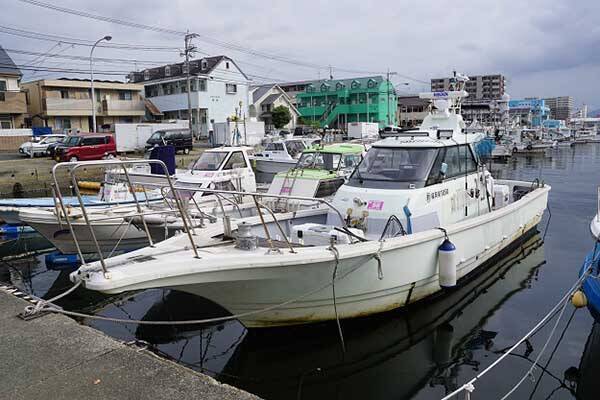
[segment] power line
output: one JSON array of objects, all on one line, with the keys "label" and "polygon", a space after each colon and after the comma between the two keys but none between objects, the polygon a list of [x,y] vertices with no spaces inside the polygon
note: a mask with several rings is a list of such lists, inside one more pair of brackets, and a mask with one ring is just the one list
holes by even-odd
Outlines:
[{"label": "power line", "polygon": [[[38,40],[54,42],[60,42],[79,46],[92,47],[94,42],[90,40],[74,38],[70,37],[36,32],[10,27],[0,25],[0,33],[1,33]],[[101,43],[96,46],[98,47],[127,50],[152,51],[165,51],[170,52],[175,51],[179,51],[179,47],[159,46],[152,46],[133,44],[113,43],[109,44],[105,43]]]},{"label": "power line", "polygon": [[[50,58],[60,58],[65,59],[76,60],[89,61],[89,56],[82,56],[58,54],[58,53],[51,54],[17,49],[4,48],[5,51],[10,53],[26,55],[43,56]],[[158,64],[156,65],[175,64],[171,61],[163,61],[141,60],[132,59],[112,58],[108,58],[94,57],[94,62],[100,62],[120,64]]]},{"label": "power line", "polygon": [[[291,64],[301,67],[323,70],[329,70],[332,68],[338,71],[350,73],[365,74],[383,75],[385,72],[377,72],[342,68],[330,65],[322,65],[264,52],[256,50],[231,42],[224,41],[200,34],[194,34],[198,39],[227,49],[244,53],[254,56]],[[187,32],[127,21],[112,17],[104,16],[83,11],[59,6],[36,0],[17,0],[23,3],[77,16],[116,24],[130,27],[154,32],[180,36],[185,36]],[[405,75],[399,75],[406,79],[413,80],[419,82],[425,82]]]}]

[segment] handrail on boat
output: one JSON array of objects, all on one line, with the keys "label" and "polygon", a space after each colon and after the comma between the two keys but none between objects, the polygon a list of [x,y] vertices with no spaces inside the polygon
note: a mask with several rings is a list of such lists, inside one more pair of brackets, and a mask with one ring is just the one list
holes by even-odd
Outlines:
[{"label": "handrail on boat", "polygon": [[[146,164],[155,164],[162,168],[165,177],[172,193],[176,193],[165,163],[160,160],[145,160],[108,160],[77,162],[64,162],[54,165],[52,169],[52,174],[55,190],[55,194],[63,213],[79,255],[82,262],[85,264],[85,260],[66,209],[61,191],[56,174],[59,169],[67,169],[71,178],[72,186],[79,203],[81,211],[97,251],[102,269],[106,278],[110,278],[104,257],[92,226],[77,184],[76,171],[83,166],[102,166],[117,165],[123,168],[127,182],[134,199],[138,212],[143,213],[133,185],[126,167],[127,165]],[[174,196],[175,202],[180,214],[187,234],[196,257],[199,257],[196,246],[194,242],[188,222],[184,214],[183,206],[178,196]],[[145,221],[143,215],[141,217],[150,245],[153,245],[152,239]]]},{"label": "handrail on boat", "polygon": [[[167,166],[160,160],[110,160],[75,162],[64,162],[56,164],[52,170],[54,192],[57,203],[55,207],[57,211],[59,205],[70,232],[83,265],[86,263],[63,198],[58,182],[56,174],[59,169],[67,169],[71,179],[72,189],[77,197],[83,218],[90,232],[91,237],[98,254],[101,266],[106,278],[110,278],[107,265],[94,231],[77,183],[76,171],[83,166],[106,166],[117,165],[123,168],[125,179],[133,196],[137,212],[129,215],[140,217],[150,246],[154,244],[146,222],[143,215],[151,215],[143,211],[138,197],[135,193],[135,189],[126,166],[140,164],[156,164],[162,168],[167,184],[151,185],[161,187],[160,193],[168,204],[167,193],[164,189],[170,189],[177,211],[180,215],[194,254],[199,259],[196,243],[194,243],[191,218],[187,212],[181,196],[177,195],[178,191],[200,192],[214,194],[222,209],[224,227],[228,218],[222,204],[222,200],[230,201],[225,195],[240,196],[240,200],[245,196],[252,196],[268,239],[271,243],[270,235],[268,231],[267,223],[263,217],[261,209],[265,209],[271,216],[278,229],[282,233],[291,252],[295,252],[274,212],[259,201],[265,198],[273,198],[289,200],[296,200],[324,204],[339,217],[342,227],[347,228],[346,221],[338,209],[325,199],[301,196],[292,196],[277,194],[224,190],[184,186],[176,186],[168,174]],[[202,214],[202,212],[194,198],[194,204]],[[144,187],[144,183],[140,182],[135,184]],[[241,211],[239,207],[235,205],[240,215]],[[59,212],[56,216],[60,219]]]}]

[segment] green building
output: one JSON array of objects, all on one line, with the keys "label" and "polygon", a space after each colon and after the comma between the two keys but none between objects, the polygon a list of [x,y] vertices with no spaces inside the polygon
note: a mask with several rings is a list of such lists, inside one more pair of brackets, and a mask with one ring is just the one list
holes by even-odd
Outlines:
[{"label": "green building", "polygon": [[334,80],[322,80],[312,82],[306,85],[305,91],[296,94],[297,107],[301,117],[305,121],[313,121],[319,123],[320,127],[327,126],[331,128],[346,129],[347,123],[356,122],[377,122],[382,127],[388,125],[397,125],[396,113],[397,105],[397,97],[393,85],[387,80],[380,76]]}]

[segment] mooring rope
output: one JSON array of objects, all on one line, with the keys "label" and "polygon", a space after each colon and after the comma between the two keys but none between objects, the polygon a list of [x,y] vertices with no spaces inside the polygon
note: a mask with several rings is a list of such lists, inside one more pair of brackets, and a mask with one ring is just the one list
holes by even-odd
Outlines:
[{"label": "mooring rope", "polygon": [[337,272],[339,264],[339,252],[332,241],[331,246],[327,249],[332,252],[335,258],[335,263],[332,275],[332,280],[331,282],[334,311],[338,332],[343,353],[347,352],[346,351],[345,343],[338,312],[337,308],[337,304],[335,288],[335,281],[337,276]]},{"label": "mooring rope", "polygon": [[[560,316],[542,350],[536,359],[536,363],[532,364],[535,366],[541,355],[545,350],[547,345],[554,333],[566,306],[573,293],[580,288],[581,284],[587,279],[593,266],[599,260],[593,257],[585,268],[579,279],[574,283],[558,302],[536,325],[520,339],[507,351],[481,372],[469,381],[460,387],[444,397],[440,400],[448,400],[460,393],[464,391],[468,393],[468,398],[475,389],[474,383],[493,369],[524,342],[529,338],[557,312],[560,310]],[[520,381],[502,399],[507,398],[525,379],[531,372],[532,366]]]}]

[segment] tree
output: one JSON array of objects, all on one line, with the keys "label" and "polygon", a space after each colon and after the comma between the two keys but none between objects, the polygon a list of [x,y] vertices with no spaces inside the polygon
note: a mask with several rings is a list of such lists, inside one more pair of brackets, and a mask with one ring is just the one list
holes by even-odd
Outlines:
[{"label": "tree", "polygon": [[275,107],[271,113],[272,115],[272,122],[276,129],[280,129],[289,123],[292,118],[291,114],[288,108],[282,105],[281,106]]}]

